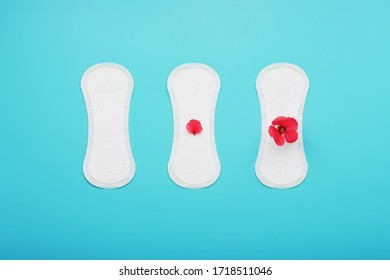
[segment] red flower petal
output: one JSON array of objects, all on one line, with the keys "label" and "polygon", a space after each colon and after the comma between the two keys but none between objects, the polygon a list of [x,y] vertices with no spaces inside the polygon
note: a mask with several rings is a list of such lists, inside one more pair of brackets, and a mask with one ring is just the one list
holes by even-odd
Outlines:
[{"label": "red flower petal", "polygon": [[286,140],[287,143],[291,143],[295,142],[298,138],[298,134],[296,130],[287,130],[284,134],[284,136]]},{"label": "red flower petal", "polygon": [[200,122],[198,120],[192,119],[187,123],[186,128],[188,132],[193,134],[194,136],[202,131],[202,127]]},{"label": "red flower petal", "polygon": [[271,137],[273,137],[276,133],[280,133],[279,132],[275,127],[271,125],[272,126],[269,126],[268,132]]},{"label": "red flower petal", "polygon": [[289,117],[287,119],[286,117],[285,123],[285,127],[287,131],[290,130],[297,130],[298,126],[298,123],[295,118]]},{"label": "red flower petal", "polygon": [[279,146],[280,146],[284,145],[285,141],[285,138],[278,132],[273,135],[273,136],[275,143]]},{"label": "red flower petal", "polygon": [[280,116],[276,118],[272,121],[272,125],[285,126],[285,122],[287,119],[287,118],[283,116]]}]

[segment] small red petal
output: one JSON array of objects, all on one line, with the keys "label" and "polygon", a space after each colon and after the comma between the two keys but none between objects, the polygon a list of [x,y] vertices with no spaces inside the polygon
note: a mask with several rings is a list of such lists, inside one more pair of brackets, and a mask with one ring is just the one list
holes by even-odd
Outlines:
[{"label": "small red petal", "polygon": [[286,131],[287,130],[297,130],[298,126],[298,123],[295,118],[289,117],[288,117],[285,122]]},{"label": "small red petal", "polygon": [[279,133],[277,129],[273,126],[271,126],[273,125],[269,126],[268,132],[271,137],[272,137],[277,133]]},{"label": "small red petal", "polygon": [[285,122],[287,118],[283,116],[280,116],[276,118],[272,121],[272,125],[285,126]]},{"label": "small red petal", "polygon": [[285,140],[283,136],[284,135],[282,135],[278,132],[276,133],[275,133],[273,137],[275,142],[278,146],[283,146],[285,142]]},{"label": "small red petal", "polygon": [[286,140],[287,143],[294,143],[298,138],[298,134],[296,130],[287,130],[284,134],[284,136]]},{"label": "small red petal", "polygon": [[186,128],[188,132],[193,134],[194,135],[199,134],[202,130],[203,129],[200,122],[198,120],[192,119],[187,123]]}]

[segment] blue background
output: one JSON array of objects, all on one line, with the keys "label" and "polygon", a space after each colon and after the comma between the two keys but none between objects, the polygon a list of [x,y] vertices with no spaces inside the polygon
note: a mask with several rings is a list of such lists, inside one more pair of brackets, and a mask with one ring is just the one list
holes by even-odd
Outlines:
[{"label": "blue background", "polygon": [[[0,174],[0,259],[390,259],[389,121],[390,1],[380,1],[249,1],[172,0],[158,1],[1,1],[0,8]],[[265,187],[255,178],[254,167],[260,140],[260,111],[254,80],[261,69],[274,62],[295,63],[305,70],[311,82],[304,113],[304,137],[309,170],[306,180],[297,188],[281,191]],[[83,178],[82,167],[87,141],[87,114],[79,84],[81,76],[88,67],[99,62],[117,62],[132,71],[135,83],[130,116],[131,143],[137,166],[136,176],[128,186],[116,190],[104,190],[93,187]],[[167,171],[173,133],[173,118],[165,81],[174,67],[189,62],[207,63],[218,72],[222,85],[216,111],[216,138],[222,169],[219,180],[210,188],[195,191],[180,188],[170,180]]]}]

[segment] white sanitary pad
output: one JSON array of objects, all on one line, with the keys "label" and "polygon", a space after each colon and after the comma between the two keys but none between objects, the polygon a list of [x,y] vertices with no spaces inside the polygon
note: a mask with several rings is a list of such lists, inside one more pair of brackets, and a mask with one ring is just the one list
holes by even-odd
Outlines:
[{"label": "white sanitary pad", "polygon": [[129,106],[134,85],[133,78],[127,69],[117,64],[103,63],[90,67],[84,74],[81,81],[81,85],[88,113],[88,144],[83,167],[83,171],[86,178],[90,183],[98,187],[105,188],[115,188],[123,186],[131,181],[135,172],[135,165],[131,150],[128,131],[128,126]]},{"label": "white sanitary pad", "polygon": [[[262,115],[262,131],[261,142],[255,169],[258,179],[267,186],[280,189],[294,187],[301,183],[306,176],[308,167],[304,150],[302,131],[302,119],[305,101],[309,86],[309,81],[304,71],[296,65],[280,63],[281,64],[273,64],[265,68],[259,73],[256,84],[260,102]],[[268,133],[268,129],[274,119],[279,116],[292,117],[296,119],[298,123],[298,140],[293,143],[287,143],[281,146],[276,145],[273,138]]]},{"label": "white sanitary pad", "polygon": [[[172,180],[180,186],[192,189],[206,187],[210,185],[216,181],[220,173],[220,164],[216,148],[214,134],[214,116],[216,103],[220,87],[220,81],[218,75],[213,69],[206,65],[202,64],[184,64],[174,69],[169,77],[167,85],[170,96],[173,109],[174,121],[174,136],[172,150],[168,167],[169,174]],[[195,135],[191,133],[187,130],[187,125],[192,120],[199,121],[202,127],[202,131]]]}]

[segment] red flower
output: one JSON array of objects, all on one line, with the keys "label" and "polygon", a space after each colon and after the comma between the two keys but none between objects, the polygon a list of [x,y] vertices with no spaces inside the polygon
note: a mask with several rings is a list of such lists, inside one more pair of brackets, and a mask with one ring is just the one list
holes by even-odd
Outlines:
[{"label": "red flower", "polygon": [[288,143],[292,143],[296,141],[298,138],[298,134],[297,132],[298,124],[295,118],[289,117],[279,116],[272,121],[272,125],[269,126],[268,132],[270,136],[274,138],[275,143],[279,146],[280,146],[284,145],[285,141]]},{"label": "red flower", "polygon": [[200,122],[198,120],[192,119],[187,123],[186,128],[188,132],[193,134],[194,136],[202,131],[202,127]]}]

